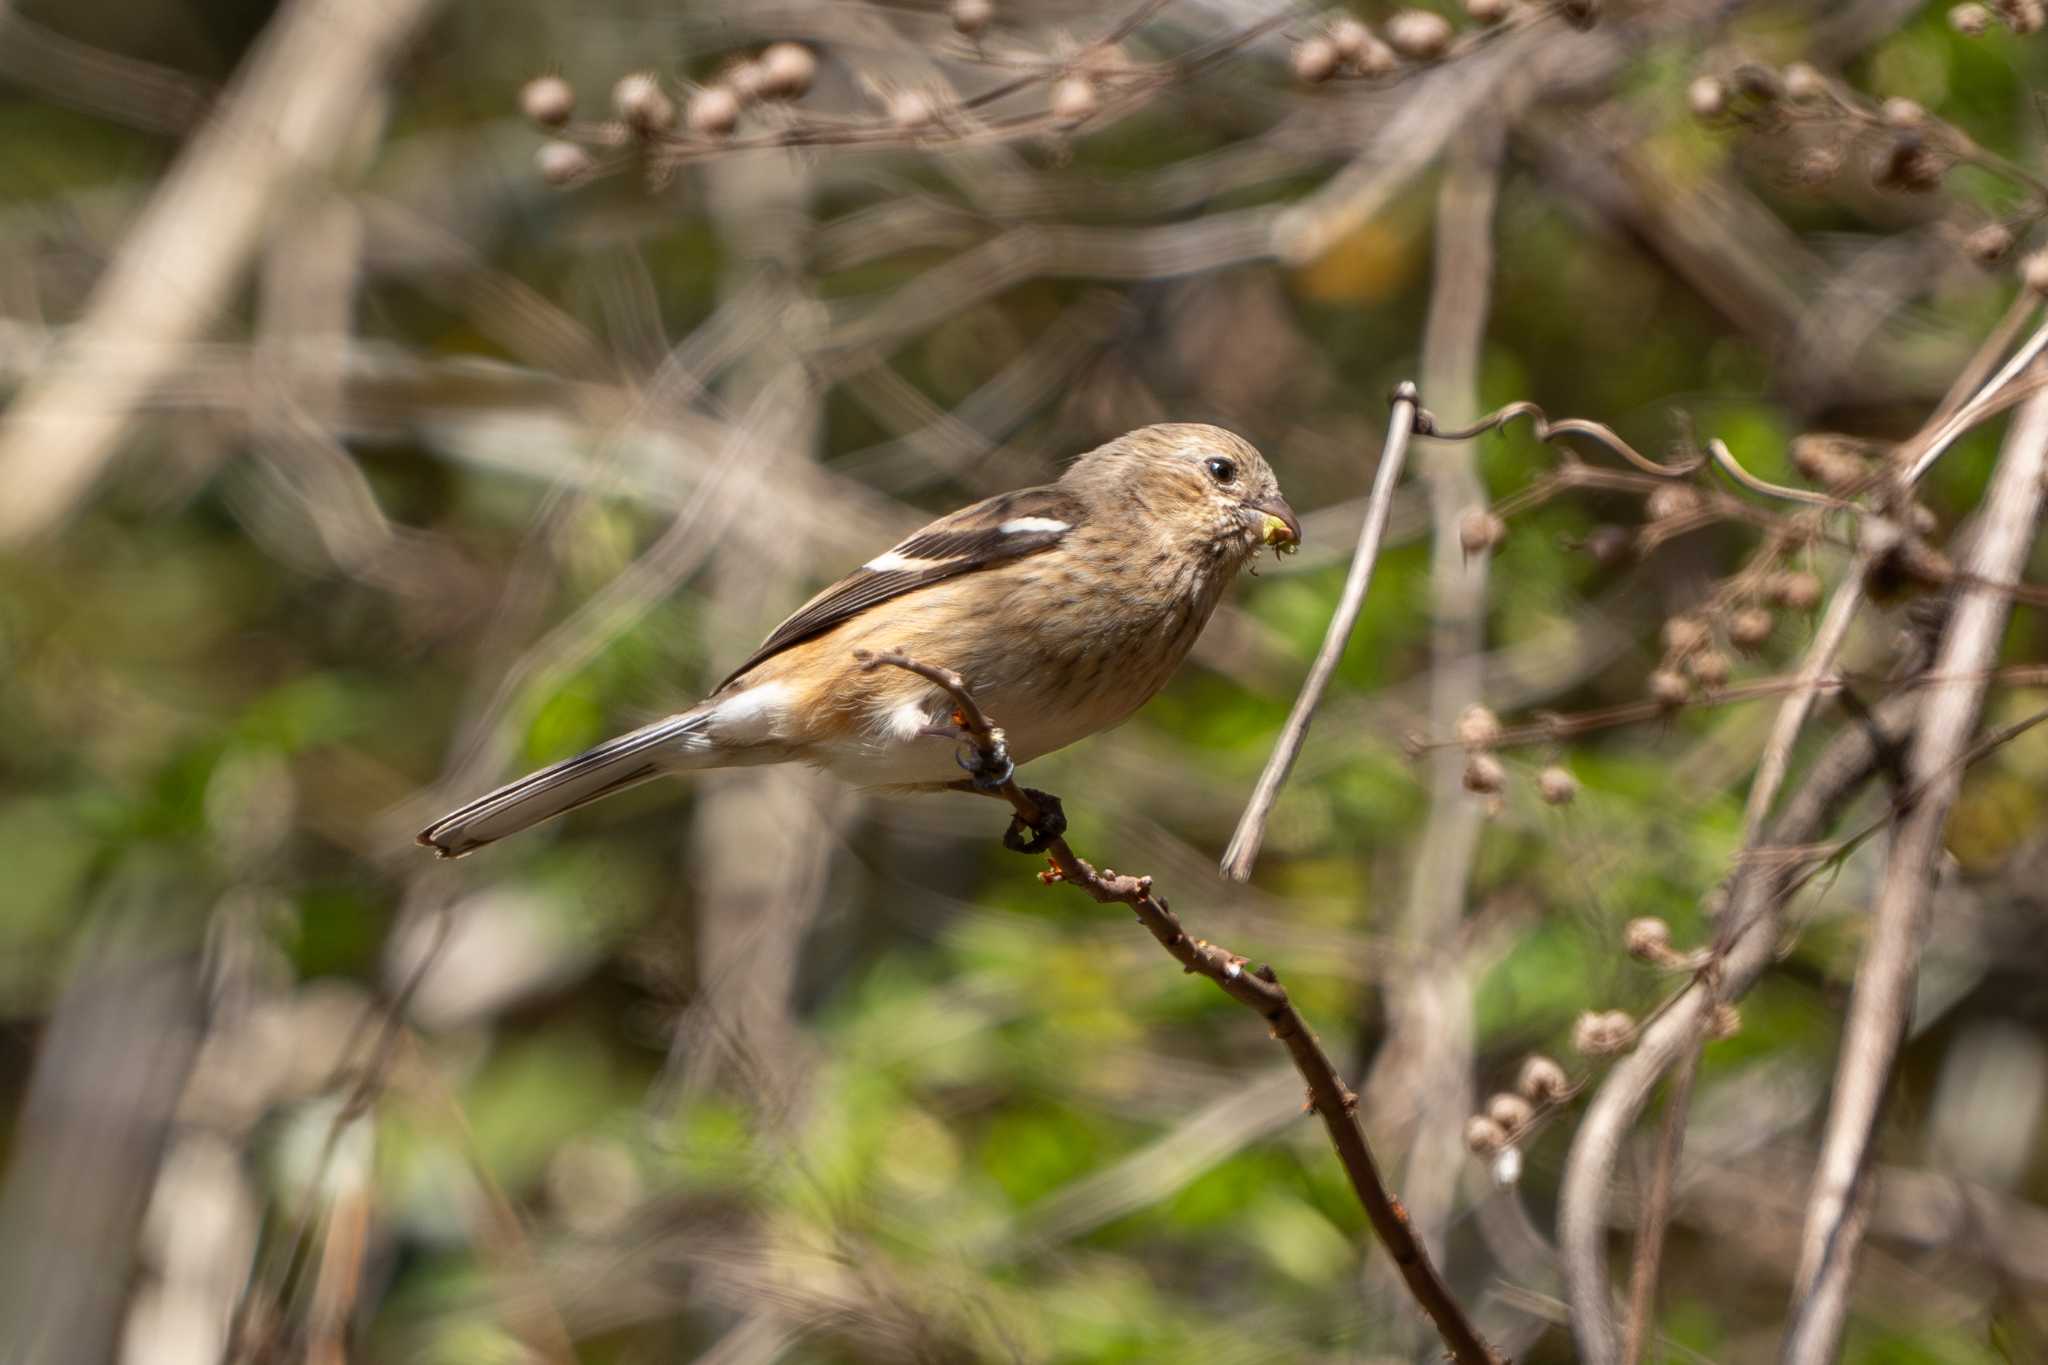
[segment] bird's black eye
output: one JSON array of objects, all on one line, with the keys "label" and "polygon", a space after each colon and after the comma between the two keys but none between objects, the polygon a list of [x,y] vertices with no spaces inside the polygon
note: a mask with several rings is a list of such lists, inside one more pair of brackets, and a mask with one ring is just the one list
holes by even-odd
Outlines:
[{"label": "bird's black eye", "polygon": [[1226,457],[1210,457],[1205,462],[1205,467],[1212,477],[1220,484],[1230,484],[1238,477],[1239,469],[1237,462]]}]

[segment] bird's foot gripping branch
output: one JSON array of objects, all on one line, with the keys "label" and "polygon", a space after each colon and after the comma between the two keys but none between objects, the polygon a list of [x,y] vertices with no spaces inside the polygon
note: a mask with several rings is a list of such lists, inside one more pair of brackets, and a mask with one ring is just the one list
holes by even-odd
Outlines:
[{"label": "bird's foot gripping branch", "polygon": [[[1385,1186],[1356,1111],[1357,1101],[1269,966],[1250,968],[1248,958],[1188,934],[1150,878],[1099,869],[1078,857],[1063,839],[1067,823],[1058,799],[1045,792],[1020,787],[1011,773],[992,785],[974,778],[956,785],[1008,800],[1014,816],[1004,838],[1005,847],[1046,855],[1051,866],[1039,875],[1046,884],[1071,884],[1100,903],[1128,905],[1145,928],[1189,973],[1201,975],[1265,1019],[1308,1085],[1309,1107],[1319,1114],[1376,1235],[1394,1261],[1413,1297],[1432,1321],[1457,1365],[1503,1365],[1502,1359],[1479,1335],[1410,1228],[1405,1211]],[[962,675],[900,653],[857,655],[863,669],[894,667],[914,673],[945,691],[954,700],[957,737],[974,751],[962,764],[979,775],[999,771],[1008,765],[1000,731],[979,705]]]}]

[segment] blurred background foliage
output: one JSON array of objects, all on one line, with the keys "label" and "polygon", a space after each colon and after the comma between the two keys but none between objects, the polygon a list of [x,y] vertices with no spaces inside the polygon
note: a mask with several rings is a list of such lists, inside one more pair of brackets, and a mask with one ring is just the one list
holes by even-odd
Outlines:
[{"label": "blurred background foliage", "polygon": [[[1390,1035],[1389,985],[1442,973],[1469,989],[1468,1094],[1502,1089],[1532,1050],[1564,1056],[1581,1010],[1651,1008],[1674,982],[1622,954],[1623,921],[1656,914],[1690,945],[1741,838],[1741,804],[1771,706],[1706,707],[1508,754],[1452,935],[1417,944],[1400,927],[1432,797],[1403,741],[1430,728],[1431,554],[1426,494],[1412,482],[1333,698],[1280,805],[1254,887],[1227,888],[1212,870],[1335,603],[1395,381],[1420,376],[1441,176],[1424,169],[1312,257],[1133,270],[1064,257],[981,288],[979,245],[1039,223],[1139,230],[1308,201],[1419,94],[1290,82],[1289,26],[1104,126],[959,150],[904,145],[736,155],[550,189],[514,101],[532,73],[560,70],[590,108],[629,69],[698,80],[773,37],[814,42],[828,109],[958,43],[929,6],[496,3],[443,6],[366,103],[356,144],[280,206],[240,290],[136,417],[117,466],[61,534],[0,561],[0,1146],[24,1180],[35,1071],[71,1001],[118,994],[131,964],[191,963],[190,1053],[166,1052],[177,1103],[127,1231],[101,1246],[124,1360],[211,1360],[244,1278],[255,1286],[244,1330],[374,1360],[544,1359],[561,1333],[582,1361],[1431,1359],[1284,1060],[1241,1009],[1175,971],[1124,917],[1038,885],[983,802],[869,798],[779,771],[656,784],[451,866],[430,864],[408,837],[438,807],[700,696],[803,597],[931,513],[1056,474],[1062,459],[1146,420],[1223,421],[1261,446],[1310,524],[1308,552],[1248,578],[1174,686],[1127,727],[1035,765],[1031,780],[1064,796],[1083,855],[1157,876],[1192,929],[1275,965],[1361,1091],[1395,1181],[1424,1148],[1464,1163],[1440,1238],[1453,1281],[1533,1363],[1573,1358],[1540,1248],[1511,1266],[1500,1248],[1549,1228],[1570,1107],[1529,1140],[1511,1189],[1368,1079]],[[1610,423],[1647,452],[1717,433],[1762,477],[1797,483],[1786,442],[1816,428],[1896,440],[1917,425],[2014,296],[2014,269],[1968,260],[1957,235],[2020,202],[2008,181],[1960,169],[1932,196],[1874,189],[1856,161],[1825,185],[1788,174],[1781,145],[1688,117],[1687,86],[1703,71],[1813,56],[1873,97],[1909,96],[2023,167],[2041,165],[2043,38],[1955,33],[1940,10],[1860,3],[1611,8],[1587,76],[1511,100],[1476,407],[1522,400]],[[1936,1190],[1881,1216],[1846,1358],[1865,1363],[2048,1359],[2041,1247],[1999,1253],[1939,1180],[1974,1127],[2003,1123],[2001,1182],[1964,1165],[2012,1226],[2048,1226],[2043,900],[2048,739],[2031,733],[1972,770],[1950,836],[1956,865],[1882,1157]],[[23,383],[85,299],[197,115],[275,15],[254,0],[17,2],[0,20],[0,383]],[[1874,871],[1859,854],[1800,902],[1801,933],[1704,1062],[1698,1177],[1672,1232],[1660,1359],[1766,1358]],[[1485,697],[1512,720],[1639,699],[1662,625],[1755,550],[1756,530],[1720,523],[1635,556],[1595,554],[1603,529],[1642,523],[1638,495],[1581,490],[1515,516],[1487,580]],[[307,455],[259,411],[280,329],[322,268],[340,272],[347,359]],[[1232,0],[1165,5],[1125,46],[1156,56],[1266,17]],[[1925,498],[1945,535],[1976,503],[1997,445],[1994,425],[1940,465]],[[1471,448],[1492,499],[1524,490],[1559,458],[1518,427]],[[1108,26],[1092,6],[998,6],[999,23],[1047,51]],[[1738,679],[1790,667],[1812,628],[1791,612]],[[1875,613],[1851,654],[1879,673],[1898,607]],[[1576,804],[1545,806],[1532,778],[1558,761],[1583,784]],[[9,1261],[48,1245],[11,1192]],[[2009,657],[2041,658],[2039,614],[2019,609]],[[411,983],[403,1028],[376,1012]],[[2032,707],[1994,692],[1994,721]]]}]

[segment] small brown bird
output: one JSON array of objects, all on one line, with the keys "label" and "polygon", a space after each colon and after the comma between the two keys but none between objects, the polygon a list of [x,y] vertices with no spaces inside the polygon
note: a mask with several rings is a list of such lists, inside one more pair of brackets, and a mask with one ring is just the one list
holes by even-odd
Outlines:
[{"label": "small brown bird", "polygon": [[945,692],[908,671],[863,669],[855,651],[895,651],[960,673],[1005,733],[1013,760],[1025,762],[1124,721],[1166,684],[1209,618],[1229,580],[1265,545],[1288,550],[1299,544],[1300,526],[1258,450],[1225,429],[1199,424],[1160,424],[1133,431],[1079,457],[1056,483],[996,496],[937,520],[813,598],[784,623],[703,702],[492,791],[428,826],[417,839],[443,857],[458,856],[614,792],[661,775],[701,769],[797,761],[820,767],[860,786],[932,791],[962,783],[958,742],[932,733],[954,710]]}]

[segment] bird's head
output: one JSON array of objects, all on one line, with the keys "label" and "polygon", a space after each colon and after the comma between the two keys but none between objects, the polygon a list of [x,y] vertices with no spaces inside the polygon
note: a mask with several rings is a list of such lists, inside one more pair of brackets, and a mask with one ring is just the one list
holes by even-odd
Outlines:
[{"label": "bird's head", "polygon": [[1243,561],[1265,545],[1290,553],[1302,538],[1299,519],[1281,494],[1275,476],[1255,447],[1224,428],[1198,423],[1165,423],[1139,428],[1078,458],[1061,482],[1090,499],[1106,515],[1126,515],[1147,520],[1178,541],[1203,543],[1216,555]]}]

